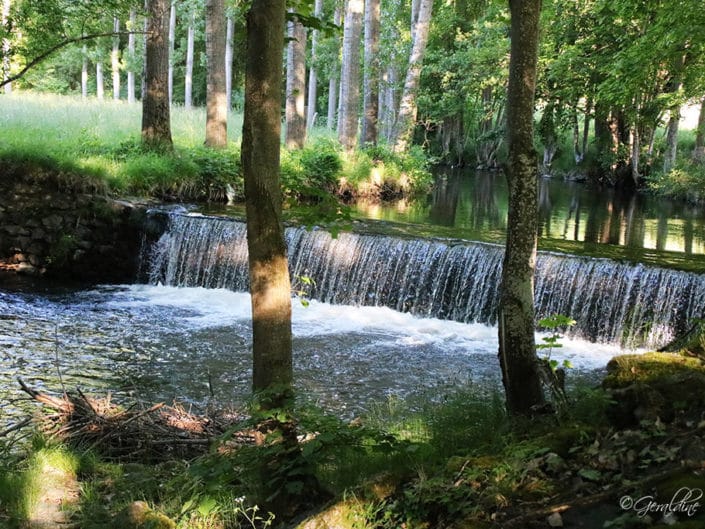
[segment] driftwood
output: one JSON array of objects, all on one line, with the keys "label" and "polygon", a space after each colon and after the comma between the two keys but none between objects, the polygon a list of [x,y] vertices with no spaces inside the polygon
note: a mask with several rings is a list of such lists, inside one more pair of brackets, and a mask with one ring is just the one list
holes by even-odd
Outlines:
[{"label": "driftwood", "polygon": [[[160,461],[178,458],[193,458],[208,451],[212,441],[226,433],[244,418],[236,413],[214,412],[202,415],[192,413],[179,404],[168,405],[159,403],[146,407],[137,403],[124,407],[113,404],[110,394],[104,398],[91,397],[78,390],[75,394],[70,392],[60,397],[36,390],[28,386],[23,380],[18,378],[21,389],[33,399],[49,410],[40,417],[40,428],[46,434],[82,448],[93,449],[106,458],[122,460]],[[238,432],[229,437],[229,444],[251,444],[254,438],[247,432]]]}]

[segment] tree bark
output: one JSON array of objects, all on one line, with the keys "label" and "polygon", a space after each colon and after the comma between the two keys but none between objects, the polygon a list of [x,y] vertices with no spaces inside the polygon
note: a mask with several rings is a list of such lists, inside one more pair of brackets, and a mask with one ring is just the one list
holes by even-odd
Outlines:
[{"label": "tree bark", "polygon": [[194,14],[191,13],[187,34],[186,66],[185,75],[185,82],[184,105],[186,109],[192,109],[193,94],[193,81],[194,51],[194,38],[195,34],[194,25]]},{"label": "tree bark", "polygon": [[679,124],[681,116],[680,113],[680,106],[673,106],[670,110],[670,115],[667,127],[666,145],[666,149],[664,153],[664,157],[663,170],[664,174],[669,173],[675,165],[677,153]]},{"label": "tree bark", "polygon": [[234,27],[234,23],[232,17],[227,17],[226,22],[226,37],[225,60],[225,73],[226,95],[226,103],[228,112],[232,107],[232,89],[233,67],[233,49]]},{"label": "tree bark", "polygon": [[170,108],[168,94],[168,83],[169,49],[167,40],[169,28],[169,0],[147,0],[148,12],[146,46],[145,55],[145,91],[142,102],[142,143],[148,148],[160,150],[171,150],[173,146],[172,142],[170,124]]},{"label": "tree bark", "polygon": [[360,41],[364,8],[364,0],[348,0],[344,23],[343,46],[341,73],[341,84],[340,105],[341,109],[339,114],[338,131],[339,140],[345,150],[351,152],[355,148],[358,129],[358,112],[360,97]]},{"label": "tree bark", "polygon": [[207,90],[206,97],[207,115],[205,144],[210,147],[221,148],[227,146],[227,104],[225,80],[225,46],[226,36],[224,0],[206,0],[206,45],[207,67]]},{"label": "tree bark", "polygon": [[85,99],[88,97],[88,64],[87,47],[84,45],[82,48],[82,63],[81,84],[81,88],[82,98]]},{"label": "tree bark", "polygon": [[[113,100],[120,100],[120,63],[119,52],[120,54],[119,46],[120,40],[118,35],[115,35],[112,40],[111,61],[113,92]],[[117,34],[120,30],[120,23],[118,18],[114,16],[113,25],[113,31]]]},{"label": "tree bark", "polygon": [[378,135],[379,101],[379,61],[378,57],[380,34],[380,0],[366,0],[365,9],[364,65],[365,65],[363,80],[363,104],[364,114],[361,137],[361,145],[377,145]]},{"label": "tree bark", "polygon": [[131,62],[134,60],[135,50],[135,36],[133,32],[136,28],[136,12],[134,8],[130,10],[129,21],[129,29],[130,33],[128,36],[128,59],[129,57],[127,72],[127,95],[128,103],[134,103],[136,99],[135,94],[135,77]]},{"label": "tree bark", "polygon": [[537,242],[537,159],[533,144],[533,119],[537,64],[538,36],[541,0],[510,0],[511,22],[511,49],[509,82],[507,98],[508,164],[506,169],[509,189],[509,202],[507,240],[503,265],[498,319],[499,323],[499,357],[508,410],[512,414],[530,414],[533,408],[544,403],[534,336],[534,276]]},{"label": "tree bark", "polygon": [[[2,78],[5,82],[10,76],[10,43],[9,39],[3,39],[1,44],[2,48]],[[11,4],[11,0],[3,0],[1,17],[0,21],[4,27],[10,14]],[[8,82],[4,84],[4,91],[7,95],[12,93],[12,82]]]},{"label": "tree bark", "polygon": [[[253,0],[247,18],[247,37],[245,99],[241,158],[245,182],[247,225],[253,325],[253,391],[258,392],[265,390],[273,391],[283,398],[289,393],[293,378],[292,367],[291,310],[290,284],[281,208],[282,200],[279,182],[281,89],[282,77],[281,65],[285,24],[285,0]],[[271,403],[277,406],[276,397]]]},{"label": "tree bark", "polygon": [[288,22],[288,27],[287,31],[289,40],[287,48],[286,104],[285,116],[286,120],[286,146],[290,149],[303,149],[306,135],[305,98],[306,68],[305,61],[306,29],[300,21],[296,19]]},{"label": "tree bark", "polygon": [[[306,124],[307,130],[311,130],[315,123],[316,113],[317,87],[317,70],[316,65],[319,31],[314,29],[311,38],[311,65],[309,69],[307,104],[307,109]],[[321,17],[323,5],[323,0],[315,0],[314,9],[314,17]]]},{"label": "tree bark", "polygon": [[701,101],[697,128],[695,142],[694,150],[692,154],[692,157],[694,161],[701,164],[705,162],[705,97]]},{"label": "tree bark", "polygon": [[176,11],[176,2],[172,0],[170,7],[169,15],[168,38],[168,97],[169,105],[171,105],[173,100],[173,65],[175,46]]},{"label": "tree bark", "polygon": [[104,85],[103,66],[102,61],[97,61],[95,67],[96,65],[96,95],[98,100],[103,101],[104,99]]},{"label": "tree bark", "polygon": [[433,0],[421,0],[417,22],[415,26],[413,43],[399,111],[392,140],[394,152],[401,152],[406,151],[412,139],[417,112],[416,98],[421,72],[421,68],[430,30],[430,25],[432,13]]},{"label": "tree bark", "polygon": [[[327,121],[327,128],[332,130],[337,128],[336,120],[338,108],[338,94],[339,90],[337,74],[332,73],[329,82],[328,98]],[[340,25],[340,10],[336,7],[334,14],[334,25]]]}]

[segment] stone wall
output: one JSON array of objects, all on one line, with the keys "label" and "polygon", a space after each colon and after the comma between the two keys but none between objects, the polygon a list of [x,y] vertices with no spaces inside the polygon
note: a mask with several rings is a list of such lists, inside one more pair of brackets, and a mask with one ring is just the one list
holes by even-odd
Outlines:
[{"label": "stone wall", "polygon": [[145,215],[145,207],[90,194],[60,190],[56,184],[2,180],[0,184],[0,269],[14,271],[18,273],[90,282],[128,282],[135,280],[142,235],[142,225]]}]

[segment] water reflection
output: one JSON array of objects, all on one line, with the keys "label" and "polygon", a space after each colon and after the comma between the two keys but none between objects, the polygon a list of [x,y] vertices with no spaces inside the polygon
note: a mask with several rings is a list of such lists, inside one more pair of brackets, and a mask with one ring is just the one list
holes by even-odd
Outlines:
[{"label": "water reflection", "polygon": [[[701,206],[677,202],[644,194],[623,193],[613,189],[592,187],[584,183],[551,179],[540,179],[538,192],[539,210],[539,238],[581,242],[589,244],[607,244],[631,248],[678,252],[688,255],[705,254],[705,209]],[[428,224],[453,228],[453,235],[462,238],[503,243],[506,227],[507,201],[507,186],[504,176],[495,172],[448,171],[439,175],[437,184],[430,195],[418,201],[384,205],[361,202],[357,205],[357,212],[363,217],[390,221]]]}]

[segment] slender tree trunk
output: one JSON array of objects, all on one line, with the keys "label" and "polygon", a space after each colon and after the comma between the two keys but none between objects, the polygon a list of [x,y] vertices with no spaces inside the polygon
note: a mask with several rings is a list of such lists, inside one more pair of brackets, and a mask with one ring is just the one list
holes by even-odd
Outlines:
[{"label": "slender tree trunk", "polygon": [[694,149],[692,155],[694,161],[701,164],[705,162],[705,97],[701,101]]},{"label": "slender tree trunk", "polygon": [[632,179],[635,185],[638,185],[640,174],[640,160],[642,136],[640,132],[640,128],[638,124],[635,124],[632,129],[631,138],[631,173]]},{"label": "slender tree trunk", "polygon": [[145,91],[142,101],[142,143],[149,148],[161,150],[172,150],[172,144],[170,124],[170,108],[168,94],[169,49],[168,40],[170,12],[168,0],[148,0],[147,37],[145,55]]},{"label": "slender tree trunk", "polygon": [[185,82],[184,105],[187,110],[192,108],[193,67],[194,65],[194,14],[191,13],[187,34],[186,66],[185,77]]},{"label": "slender tree trunk", "polygon": [[[143,38],[143,64],[141,80],[141,101],[145,100],[147,89],[147,57],[148,32],[149,26],[149,16],[145,15],[143,23],[143,29],[144,33]],[[148,13],[149,7],[149,0],[144,0],[144,7],[145,13]]]},{"label": "slender tree trunk", "polygon": [[168,97],[169,105],[171,105],[173,100],[173,68],[175,45],[176,15],[176,2],[172,1],[170,5],[168,33]]},{"label": "slender tree trunk", "polygon": [[85,99],[88,97],[88,65],[87,46],[84,45],[82,48],[82,63],[81,84],[81,88],[82,98]]},{"label": "slender tree trunk", "polygon": [[[311,45],[311,65],[309,69],[308,89],[307,100],[307,113],[306,122],[307,130],[311,130],[315,124],[316,114],[317,86],[317,70],[316,66],[318,41],[319,34],[318,30],[312,30]],[[323,5],[323,0],[315,0],[314,11],[314,17],[321,17]]]},{"label": "slender tree trunk", "polygon": [[[339,90],[338,81],[338,77],[336,73],[337,70],[334,68],[329,81],[327,119],[327,128],[331,130],[336,129],[337,126],[336,121],[336,117],[338,109],[338,96]],[[339,8],[336,7],[334,14],[334,24],[339,25],[341,16]]]},{"label": "slender tree trunk", "polygon": [[364,0],[348,0],[344,24],[342,63],[341,72],[341,89],[340,100],[341,110],[339,114],[338,133],[339,140],[346,151],[350,152],[355,148],[358,129],[358,114],[360,98],[360,42],[364,9]]},{"label": "slender tree trunk", "polygon": [[[10,47],[11,45],[9,39],[3,39],[1,44],[2,50],[2,75],[3,81],[7,80],[11,75],[10,68]],[[10,14],[11,4],[11,0],[3,0],[1,17],[0,21],[4,27]],[[10,82],[4,84],[4,91],[7,95],[12,93],[12,83]]]},{"label": "slender tree trunk", "polygon": [[587,97],[584,115],[583,127],[582,146],[582,152],[583,158],[587,155],[588,147],[590,126],[592,107],[592,97]]},{"label": "slender tree trunk", "polygon": [[422,63],[429,35],[433,4],[433,0],[421,0],[417,22],[415,26],[414,37],[405,83],[394,134],[392,138],[395,152],[402,152],[406,151],[412,139],[417,112],[416,98],[420,77]]},{"label": "slender tree trunk", "polygon": [[675,106],[670,108],[670,115],[667,127],[666,146],[664,154],[663,172],[666,174],[670,172],[675,165],[677,155],[678,139],[679,124],[681,116],[680,113],[680,106]]},{"label": "slender tree trunk", "polygon": [[286,146],[290,149],[303,149],[306,136],[305,97],[306,68],[305,61],[306,30],[302,23],[297,19],[288,22],[287,70],[286,85]]},{"label": "slender tree trunk", "polygon": [[366,0],[365,9],[364,66],[365,64],[363,83],[363,103],[364,115],[362,128],[361,141],[362,147],[368,144],[376,145],[378,136],[379,100],[379,61],[378,57],[379,49],[381,12],[380,7],[380,0]]},{"label": "slender tree trunk", "polygon": [[227,17],[226,22],[226,37],[225,60],[225,72],[226,98],[227,110],[230,111],[232,107],[232,89],[233,67],[233,49],[234,27],[234,23],[232,17]]},{"label": "slender tree trunk", "polygon": [[507,400],[508,411],[513,414],[531,414],[532,408],[544,403],[534,336],[534,276],[537,240],[537,161],[533,143],[533,119],[537,64],[538,37],[541,0],[510,0],[511,22],[511,49],[509,82],[507,98],[507,129],[509,154],[507,172],[509,191],[509,204],[507,238],[500,291],[499,320],[499,357]]},{"label": "slender tree trunk", "polygon": [[[120,100],[120,63],[119,36],[115,35],[112,40],[111,61],[112,80],[113,90],[113,100]],[[113,25],[113,31],[117,34],[120,30],[120,23],[118,18],[114,16]]]},{"label": "slender tree trunk", "polygon": [[136,12],[134,8],[130,10],[129,21],[129,29],[131,32],[128,36],[128,57],[129,57],[127,73],[127,95],[128,103],[133,103],[136,101],[135,92],[135,77],[132,64],[130,64],[134,61],[135,51],[135,36],[133,32],[136,28]]},{"label": "slender tree trunk", "polygon": [[104,99],[104,86],[103,67],[103,63],[99,60],[96,64],[96,95],[98,100],[103,101]]},{"label": "slender tree trunk", "polygon": [[207,92],[206,97],[207,115],[205,144],[210,147],[221,148],[227,146],[227,107],[225,77],[225,43],[226,37],[224,0],[206,0],[206,44],[207,66]]},{"label": "slender tree trunk", "polygon": [[[253,391],[273,390],[285,399],[292,382],[291,294],[281,209],[282,200],[279,182],[279,171],[281,120],[281,94],[282,72],[281,65],[285,24],[285,0],[253,0],[247,19],[247,43],[244,116],[241,158],[245,182],[247,224],[253,327]],[[275,398],[271,405],[276,407],[278,403]]]}]

